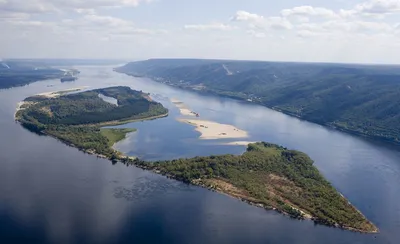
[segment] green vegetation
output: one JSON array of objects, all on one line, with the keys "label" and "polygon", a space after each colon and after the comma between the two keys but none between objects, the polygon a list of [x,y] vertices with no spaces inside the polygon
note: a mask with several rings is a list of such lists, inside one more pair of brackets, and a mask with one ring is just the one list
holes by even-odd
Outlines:
[{"label": "green vegetation", "polygon": [[274,208],[291,216],[297,218],[311,217],[317,223],[365,232],[373,232],[377,231],[376,227],[370,222],[330,185],[313,165],[313,161],[304,153],[287,149],[276,145],[262,142],[249,145],[246,153],[240,156],[228,155],[191,158],[151,163],[136,161],[138,166],[146,169],[150,169],[178,180],[214,189],[266,208]]},{"label": "green vegetation", "polygon": [[108,146],[111,147],[116,143],[126,138],[126,134],[131,133],[136,131],[136,129],[130,128],[115,129],[113,128],[102,128],[100,131],[102,136],[106,137],[108,140]]},{"label": "green vegetation", "polygon": [[146,76],[167,84],[184,88],[240,99],[249,100],[303,119],[356,134],[400,144],[400,112],[398,108],[400,104],[400,67],[396,66],[329,64],[287,63],[244,61],[198,60],[165,60],[156,59],[131,63],[116,70],[133,75]]},{"label": "green vegetation", "polygon": [[[53,136],[63,141],[68,144],[90,153],[102,155],[110,159],[123,158],[122,155],[111,148],[113,144],[125,138],[126,134],[135,131],[134,129],[105,129],[100,127],[106,125],[115,125],[122,124],[137,120],[148,119],[165,116],[168,114],[168,110],[159,103],[147,100],[147,94],[137,91],[132,90],[128,87],[112,87],[110,88],[100,89],[68,95],[62,95],[65,93],[59,93],[61,96],[54,98],[49,98],[41,95],[26,98],[22,107],[16,114],[16,120],[20,122],[24,127],[34,132]],[[106,102],[99,97],[99,93],[119,100],[117,105]]]}]

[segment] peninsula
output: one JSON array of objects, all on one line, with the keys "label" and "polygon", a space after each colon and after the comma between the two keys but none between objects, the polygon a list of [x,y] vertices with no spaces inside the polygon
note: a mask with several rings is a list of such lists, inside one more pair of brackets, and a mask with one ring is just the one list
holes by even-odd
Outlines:
[{"label": "peninsula", "polygon": [[[120,161],[173,178],[180,181],[200,186],[232,196],[262,208],[275,210],[297,219],[311,219],[317,223],[365,233],[374,233],[379,230],[369,221],[353,206],[322,176],[314,165],[312,160],[304,153],[284,148],[273,144],[262,142],[249,144],[246,152],[242,155],[224,155],[156,162],[146,162],[136,158],[130,158],[112,148],[114,143],[125,138],[126,134],[136,131],[132,129],[101,128],[105,126],[124,124],[139,120],[159,118],[168,115],[168,111],[162,104],[152,101],[146,93],[132,90],[128,87],[113,87],[70,94],[64,91],[40,94],[35,96],[26,98],[16,114],[16,120],[26,128],[34,132],[55,137],[65,143],[86,152],[110,159],[114,162]],[[117,104],[105,101],[104,97],[117,100]]]}]

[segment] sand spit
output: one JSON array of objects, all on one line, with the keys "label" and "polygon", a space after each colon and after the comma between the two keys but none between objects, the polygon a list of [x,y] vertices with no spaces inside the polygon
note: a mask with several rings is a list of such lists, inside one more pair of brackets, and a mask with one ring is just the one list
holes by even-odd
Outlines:
[{"label": "sand spit", "polygon": [[65,93],[79,91],[83,90],[88,88],[88,86],[85,86],[81,87],[73,88],[57,91],[48,92],[37,94],[35,95],[37,96],[41,96],[49,98],[55,98],[60,96]]},{"label": "sand spit", "polygon": [[196,112],[192,111],[182,102],[177,99],[173,98],[170,99],[170,100],[180,111],[181,115],[188,116],[196,116],[197,114]]},{"label": "sand spit", "polygon": [[17,113],[18,111],[23,110],[27,107],[28,107],[35,104],[35,102],[31,102],[21,101],[22,102],[18,102],[16,110],[14,114],[14,119],[16,119]]},{"label": "sand spit", "polygon": [[248,134],[246,131],[239,129],[232,125],[222,124],[216,122],[203,120],[189,119],[178,119],[179,122],[186,123],[196,127],[196,131],[201,133],[200,139],[211,140],[220,139],[243,138],[247,138]]}]

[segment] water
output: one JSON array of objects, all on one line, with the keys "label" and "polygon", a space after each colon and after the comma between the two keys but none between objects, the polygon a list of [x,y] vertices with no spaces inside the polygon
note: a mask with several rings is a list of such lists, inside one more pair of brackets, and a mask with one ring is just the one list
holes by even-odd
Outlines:
[{"label": "water", "polygon": [[97,95],[104,101],[112,104],[118,106],[118,100],[112,97],[109,97],[102,94]]},{"label": "water", "polygon": [[[0,186],[0,243],[217,243],[400,243],[400,154],[399,149],[371,142],[289,117],[263,107],[228,99],[201,95],[169,87],[146,79],[130,77],[112,72],[112,67],[78,67],[81,71],[80,79],[71,83],[61,83],[57,80],[42,81],[27,86],[0,91]],[[292,220],[277,213],[253,207],[232,198],[178,182],[132,167],[127,167],[121,164],[113,165],[108,161],[87,155],[52,138],[32,134],[13,121],[16,104],[25,97],[38,93],[82,86],[98,88],[115,85],[128,85],[135,89],[151,93],[153,98],[167,106],[171,112],[168,118],[126,125],[138,129],[137,133],[131,134],[127,140],[117,144],[117,148],[131,155],[138,155],[149,160],[227,153],[240,154],[246,149],[242,146],[223,146],[220,141],[203,141],[196,139],[199,135],[192,126],[176,122],[179,112],[169,100],[174,97],[180,99],[193,110],[200,113],[202,118],[232,124],[250,132],[250,141],[263,140],[306,152],[314,159],[316,165],[335,187],[381,229],[379,234],[367,235],[315,225],[311,222]]]}]

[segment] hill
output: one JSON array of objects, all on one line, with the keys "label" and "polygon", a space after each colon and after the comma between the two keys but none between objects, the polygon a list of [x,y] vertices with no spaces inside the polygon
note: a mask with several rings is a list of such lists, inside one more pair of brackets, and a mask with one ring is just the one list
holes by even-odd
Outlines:
[{"label": "hill", "polygon": [[131,75],[149,77],[157,81],[183,88],[251,101],[303,119],[352,133],[398,144],[400,143],[400,110],[396,109],[400,106],[400,66],[363,65],[311,63],[286,63],[251,61],[197,60],[185,60],[153,59],[144,61],[134,62],[118,68],[115,70]]}]

